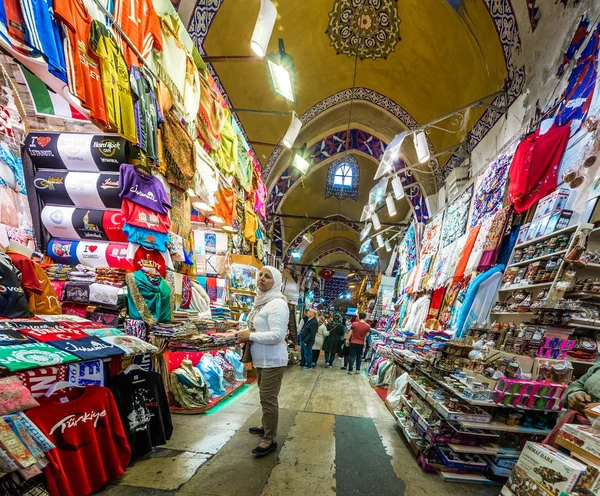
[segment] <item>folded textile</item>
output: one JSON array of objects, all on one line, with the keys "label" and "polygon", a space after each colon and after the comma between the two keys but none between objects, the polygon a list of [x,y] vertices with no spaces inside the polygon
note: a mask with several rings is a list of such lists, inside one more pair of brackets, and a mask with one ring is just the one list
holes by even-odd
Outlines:
[{"label": "folded textile", "polygon": [[154,354],[158,352],[158,348],[157,347],[134,336],[108,336],[102,338],[102,340],[121,349],[127,355],[136,355],[149,353]]}]

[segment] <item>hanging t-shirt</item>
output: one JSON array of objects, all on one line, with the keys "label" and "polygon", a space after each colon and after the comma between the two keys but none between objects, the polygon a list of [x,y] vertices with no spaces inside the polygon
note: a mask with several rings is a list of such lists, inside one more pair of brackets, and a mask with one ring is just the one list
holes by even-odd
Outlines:
[{"label": "hanging t-shirt", "polygon": [[106,388],[99,386],[88,386],[84,389],[75,388],[60,396],[69,400],[65,402],[56,401],[61,393],[57,393],[50,398],[42,397],[38,398],[39,406],[29,410],[27,415],[57,448],[46,453],[50,463],[44,470],[47,488],[52,496],[78,496],[90,494],[99,489],[107,483],[123,475],[129,462],[131,453],[127,439],[112,393]]},{"label": "hanging t-shirt", "polygon": [[173,266],[170,255],[168,251],[162,252],[148,249],[135,243],[130,243],[128,249],[127,258],[133,265],[135,270],[139,270],[145,268],[153,268],[157,270],[160,275],[165,279],[167,268],[173,270]]},{"label": "hanging t-shirt", "polygon": [[58,0],[54,6],[54,14],[63,23],[64,31],[64,43],[69,87],[69,91],[81,100],[82,106],[90,110],[90,117],[104,127],[108,127],[109,123],[107,118],[103,92],[98,58],[87,50],[92,20],[81,0]]},{"label": "hanging t-shirt", "polygon": [[161,214],[126,199],[124,199],[122,206],[122,213],[127,224],[136,226],[163,233],[168,233],[171,226],[171,220],[167,214]]},{"label": "hanging t-shirt", "polygon": [[134,143],[138,143],[134,110],[127,67],[116,41],[104,24],[94,20],[91,25],[89,41],[90,49],[99,56],[102,76],[102,84],[108,121],[122,137]]},{"label": "hanging t-shirt", "polygon": [[173,430],[169,406],[161,375],[155,372],[136,371],[126,374],[120,374],[111,381],[109,387],[112,392],[124,426],[132,453],[132,458],[148,453],[156,446],[164,445],[171,437]]},{"label": "hanging t-shirt", "polygon": [[[162,35],[160,27],[160,22],[151,0],[116,0],[114,14],[116,21],[126,35],[136,48],[139,53],[145,58],[149,56],[152,49],[158,50],[162,50]],[[120,39],[120,44],[128,67],[132,65],[138,66],[142,63],[124,39]]]},{"label": "hanging t-shirt", "polygon": [[41,367],[52,366],[79,360],[75,356],[43,343],[34,342],[9,346],[0,346],[0,367],[4,367],[11,372]]},{"label": "hanging t-shirt", "polygon": [[95,336],[89,336],[73,340],[66,340],[52,341],[48,343],[54,347],[72,354],[83,360],[88,360],[102,358],[107,358],[111,356],[123,355],[123,351],[119,348],[108,343]]},{"label": "hanging t-shirt", "polygon": [[50,282],[46,273],[39,265],[23,255],[16,252],[8,251],[7,253],[13,263],[21,272],[21,283],[27,297],[29,309],[32,313],[37,315],[54,314],[61,314],[62,312],[56,293]]},{"label": "hanging t-shirt", "polygon": [[31,317],[32,315],[28,307],[27,299],[19,278],[19,273],[9,257],[0,253],[0,317],[14,318],[27,317]]},{"label": "hanging t-shirt", "polygon": [[159,179],[143,172],[137,169],[132,165],[128,164],[122,164],[120,168],[119,185],[121,189],[120,197],[124,199],[130,200],[151,210],[164,214],[168,214],[171,205],[164,186]]},{"label": "hanging t-shirt", "polygon": [[158,250],[164,253],[167,249],[167,244],[169,241],[169,235],[162,233],[127,224],[124,224],[123,230],[127,235],[130,243],[136,243],[150,249]]},{"label": "hanging t-shirt", "polygon": [[123,227],[125,219],[120,211],[112,210],[105,210],[102,215],[102,228],[109,240],[115,242],[127,242],[127,237],[123,231]]},{"label": "hanging t-shirt", "polygon": [[33,47],[43,54],[48,63],[48,68],[51,73],[66,83],[67,78],[63,47],[62,42],[59,35],[58,26],[54,18],[53,0],[21,0],[21,4],[26,28]]},{"label": "hanging t-shirt", "polygon": [[150,160],[157,163],[159,158],[158,151],[158,125],[163,122],[163,117],[152,87],[142,70],[135,66],[131,66],[130,73],[131,90],[137,98],[134,104],[134,108],[139,146]]},{"label": "hanging t-shirt", "polygon": [[32,55],[33,45],[28,34],[26,27],[20,2],[19,0],[3,0],[2,4],[5,17],[7,34],[12,47],[18,52],[28,56]]}]

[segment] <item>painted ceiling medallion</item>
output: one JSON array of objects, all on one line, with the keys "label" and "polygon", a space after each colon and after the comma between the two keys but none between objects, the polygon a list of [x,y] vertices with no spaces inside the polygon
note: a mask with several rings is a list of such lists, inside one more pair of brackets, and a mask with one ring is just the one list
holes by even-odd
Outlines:
[{"label": "painted ceiling medallion", "polygon": [[358,49],[360,59],[370,58],[374,59],[381,58],[386,59],[395,48],[400,38],[399,30],[400,22],[397,7],[397,0],[335,0],[333,8],[329,14],[329,23],[326,32],[330,39],[330,43],[338,54],[345,54],[353,57]]}]

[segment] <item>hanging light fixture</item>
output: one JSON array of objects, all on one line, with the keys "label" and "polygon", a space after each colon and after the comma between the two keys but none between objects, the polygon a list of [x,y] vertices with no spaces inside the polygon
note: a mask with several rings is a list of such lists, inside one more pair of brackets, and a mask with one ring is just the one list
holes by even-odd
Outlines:
[{"label": "hanging light fixture", "polygon": [[211,215],[210,217],[209,215],[209,220],[213,222],[215,224],[222,225],[226,224],[225,223],[224,219],[216,215]]},{"label": "hanging light fixture", "polygon": [[371,217],[371,221],[376,231],[380,229],[381,228],[381,224],[379,218],[377,214],[377,212],[374,212]]},{"label": "hanging light fixture", "polygon": [[271,0],[260,0],[260,8],[254,29],[251,41],[251,47],[255,54],[260,57],[264,57],[269,43],[277,16],[277,9]]},{"label": "hanging light fixture", "polygon": [[419,131],[414,134],[413,140],[419,163],[424,163],[430,160],[430,153],[425,132],[423,131]]},{"label": "hanging light fixture", "polygon": [[290,124],[283,138],[282,139],[282,143],[286,148],[291,149],[299,133],[302,126],[302,123],[295,112],[296,111],[292,111],[292,119]]},{"label": "hanging light fixture", "polygon": [[388,194],[386,197],[386,205],[388,210],[389,216],[394,217],[397,213],[394,197],[393,198],[392,194]]},{"label": "hanging light fixture", "polygon": [[368,222],[364,227],[361,232],[360,235],[360,239],[361,241],[368,236],[373,226],[374,225],[370,222]]},{"label": "hanging light fixture", "polygon": [[224,225],[220,227],[224,232],[228,233],[232,233],[236,232],[234,228],[230,225]]},{"label": "hanging light fixture", "polygon": [[391,252],[392,250],[391,244],[390,244],[389,240],[386,240],[384,244],[387,252]]},{"label": "hanging light fixture", "polygon": [[382,236],[381,234],[377,234],[376,238],[377,244],[377,249],[379,249],[384,246],[384,241]]},{"label": "hanging light fixture", "polygon": [[295,151],[292,161],[292,165],[296,168],[303,174],[305,174],[310,166],[310,162],[305,158],[306,146],[306,142],[299,151]]},{"label": "hanging light fixture", "polygon": [[392,180],[391,182],[395,199],[398,200],[404,197],[404,193],[401,181],[399,176],[395,176]]},{"label": "hanging light fixture", "polygon": [[274,91],[281,96],[292,103],[296,104],[296,95],[295,91],[296,79],[295,66],[293,58],[285,52],[283,39],[279,39],[279,48],[278,52],[270,53],[266,55],[266,64],[270,80]]},{"label": "hanging light fixture", "polygon": [[192,206],[204,214],[212,212],[214,209],[212,206],[207,203],[203,201],[194,201],[196,202],[192,202]]}]

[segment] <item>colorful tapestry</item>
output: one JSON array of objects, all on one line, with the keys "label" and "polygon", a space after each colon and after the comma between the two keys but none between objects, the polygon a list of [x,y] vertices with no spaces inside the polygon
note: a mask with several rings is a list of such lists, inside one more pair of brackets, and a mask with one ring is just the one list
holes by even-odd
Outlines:
[{"label": "colorful tapestry", "polygon": [[440,242],[441,229],[443,221],[443,214],[439,213],[431,219],[429,223],[425,225],[421,246],[421,257],[435,254],[438,250]]},{"label": "colorful tapestry", "polygon": [[576,132],[580,130],[586,118],[591,105],[597,78],[597,69],[598,53],[600,46],[600,23],[593,27],[592,35],[580,55],[573,70],[570,75],[568,85],[563,94],[556,118],[555,123],[560,126],[567,124],[571,124],[572,131]]},{"label": "colorful tapestry", "polygon": [[512,157],[504,155],[491,164],[483,174],[478,182],[473,202],[473,209],[471,219],[470,228],[480,224],[486,219],[495,214],[503,204],[503,199]]},{"label": "colorful tapestry", "polygon": [[441,249],[452,243],[466,232],[466,228],[471,204],[471,200],[473,193],[473,185],[471,185],[449,205],[445,214],[441,238]]},{"label": "colorful tapestry", "polygon": [[399,276],[401,278],[410,273],[411,270],[416,266],[417,260],[416,235],[414,224],[411,224],[406,231],[398,250]]}]

